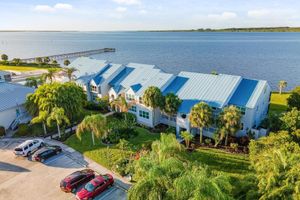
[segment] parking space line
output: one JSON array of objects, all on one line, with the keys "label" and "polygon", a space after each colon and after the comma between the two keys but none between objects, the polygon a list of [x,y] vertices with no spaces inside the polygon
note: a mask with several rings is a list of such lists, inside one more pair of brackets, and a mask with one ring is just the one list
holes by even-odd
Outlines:
[{"label": "parking space line", "polygon": [[98,200],[106,199],[104,198],[106,197],[112,193],[113,192],[119,189],[116,189],[118,188],[113,187],[103,195],[100,195],[100,198]]}]

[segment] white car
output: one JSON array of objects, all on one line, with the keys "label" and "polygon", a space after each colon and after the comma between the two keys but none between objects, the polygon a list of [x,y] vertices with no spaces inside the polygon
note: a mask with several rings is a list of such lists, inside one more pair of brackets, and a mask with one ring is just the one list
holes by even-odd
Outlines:
[{"label": "white car", "polygon": [[29,156],[29,155],[37,150],[44,145],[44,141],[41,139],[33,139],[31,140],[27,140],[21,144],[17,146],[14,150],[14,154],[18,156]]}]

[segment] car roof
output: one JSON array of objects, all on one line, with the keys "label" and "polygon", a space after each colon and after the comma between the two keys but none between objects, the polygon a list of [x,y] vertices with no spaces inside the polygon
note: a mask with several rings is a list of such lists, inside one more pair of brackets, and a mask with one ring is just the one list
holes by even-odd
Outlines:
[{"label": "car roof", "polygon": [[21,148],[28,145],[28,144],[33,142],[33,140],[27,140],[17,146],[17,148]]},{"label": "car roof", "polygon": [[75,178],[76,177],[80,175],[84,174],[89,170],[87,169],[83,169],[85,170],[77,171],[76,171],[66,177],[65,180],[68,181]]},{"label": "car roof", "polygon": [[102,176],[99,176],[95,177],[95,178],[91,180],[91,183],[95,186],[96,186],[104,182],[105,180]]},{"label": "car roof", "polygon": [[35,152],[35,154],[43,153],[44,152],[50,149],[53,149],[48,147],[44,147],[40,149]]}]

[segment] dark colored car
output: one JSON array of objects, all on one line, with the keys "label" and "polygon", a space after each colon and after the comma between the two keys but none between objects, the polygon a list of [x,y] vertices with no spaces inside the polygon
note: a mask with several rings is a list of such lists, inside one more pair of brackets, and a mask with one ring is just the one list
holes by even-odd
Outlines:
[{"label": "dark colored car", "polygon": [[78,187],[88,182],[94,178],[95,178],[95,174],[93,170],[89,169],[83,169],[85,170],[77,171],[69,175],[60,182],[60,187],[62,191],[67,192],[71,192],[75,193]]},{"label": "dark colored car", "polygon": [[45,147],[44,147],[35,152],[32,157],[32,160],[36,161],[43,162],[47,159],[62,152],[62,150],[60,146],[47,146]]},{"label": "dark colored car", "polygon": [[89,200],[94,198],[100,194],[108,188],[113,185],[114,181],[113,177],[111,175],[107,174],[105,175],[103,175],[97,176],[89,182],[76,194],[76,198],[80,200]]}]

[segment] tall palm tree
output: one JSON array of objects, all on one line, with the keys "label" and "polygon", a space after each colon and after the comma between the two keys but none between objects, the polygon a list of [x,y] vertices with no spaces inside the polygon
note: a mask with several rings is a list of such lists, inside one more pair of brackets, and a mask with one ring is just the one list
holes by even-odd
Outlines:
[{"label": "tall palm tree", "polygon": [[48,68],[48,72],[45,74],[45,78],[50,80],[50,83],[52,83],[55,76],[55,73],[58,71],[55,69],[50,68],[49,70]]},{"label": "tall palm tree", "polygon": [[192,127],[195,127],[200,129],[200,144],[202,144],[203,136],[203,128],[208,127],[212,124],[213,120],[212,111],[211,107],[206,103],[205,102],[201,102],[193,106],[190,114],[189,119]]},{"label": "tall palm tree", "polygon": [[169,121],[171,117],[171,116],[176,114],[180,105],[181,105],[182,101],[178,96],[172,93],[170,93],[165,96],[165,103],[163,108],[163,112],[167,114],[169,117]]},{"label": "tall palm tree", "polygon": [[75,68],[73,67],[67,68],[68,67],[64,68],[65,73],[66,72],[70,82],[71,80],[72,82],[73,73],[77,71],[79,71]]},{"label": "tall palm tree", "polygon": [[30,77],[26,78],[26,80],[25,85],[29,87],[32,87],[37,88],[38,86],[38,78],[34,77]]},{"label": "tall palm tree", "polygon": [[69,60],[64,60],[64,65],[67,66],[71,63],[70,62]]},{"label": "tall palm tree", "polygon": [[181,133],[181,137],[185,140],[186,148],[188,148],[190,144],[190,142],[193,138],[193,135],[187,131],[182,131]]},{"label": "tall palm tree", "polygon": [[[31,123],[35,124],[36,123],[42,123],[42,126],[44,131],[44,135],[47,135],[47,131],[46,126],[47,119],[49,115],[50,114],[46,111],[41,111],[37,114],[39,115],[35,117],[31,120]],[[33,110],[35,109],[32,103],[30,106],[30,103],[26,103],[26,107],[29,112],[29,113],[33,115],[34,112],[38,112]]]},{"label": "tall palm tree", "polygon": [[225,107],[223,111],[221,113],[219,117],[219,120],[220,126],[224,128],[225,132],[225,144],[227,147],[228,137],[229,133],[230,135],[234,136],[241,127],[241,116],[242,118],[241,112],[237,107],[233,106],[228,106],[230,107]]},{"label": "tall palm tree", "polygon": [[279,81],[278,85],[279,89],[279,93],[282,94],[282,92],[287,86],[287,81],[282,80],[280,81]]},{"label": "tall palm tree", "polygon": [[50,126],[51,126],[52,121],[56,121],[55,122],[57,126],[57,130],[59,135],[59,139],[61,136],[60,125],[64,123],[69,124],[70,124],[70,122],[66,115],[65,116],[65,112],[63,108],[54,107],[52,111],[47,119],[47,125]]},{"label": "tall palm tree", "polygon": [[77,137],[81,139],[81,135],[84,131],[88,131],[91,132],[92,138],[92,142],[94,146],[95,144],[95,136],[103,138],[107,136],[107,122],[105,117],[100,114],[96,115],[86,116],[82,122],[78,125],[76,132]]}]

